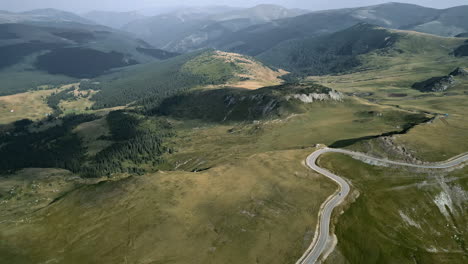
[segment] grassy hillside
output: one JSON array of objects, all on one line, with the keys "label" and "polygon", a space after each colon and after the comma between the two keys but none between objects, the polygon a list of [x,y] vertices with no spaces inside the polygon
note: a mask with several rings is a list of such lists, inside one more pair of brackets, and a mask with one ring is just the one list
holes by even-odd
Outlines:
[{"label": "grassy hillside", "polygon": [[[135,262],[220,263],[241,263],[248,262],[271,263],[293,263],[300,255],[312,238],[320,202],[333,192],[334,187],[298,162],[309,150],[265,153],[253,156],[246,162],[236,162],[202,173],[174,172],[163,172],[112,182],[104,182],[94,185],[82,185],[51,203],[46,207],[28,216],[20,214],[2,218],[0,236],[0,252],[3,259],[9,263],[42,262],[53,258],[60,262],[73,263],[96,263]],[[2,209],[11,208],[31,195],[35,198],[48,191],[46,183],[52,182],[53,186],[61,191],[71,187],[59,185],[59,181],[53,178],[46,181],[36,178],[36,187],[25,186],[19,175],[9,179],[11,186],[19,186],[11,193],[2,192]]]},{"label": "grassy hillside", "polygon": [[[335,221],[335,230],[338,240],[337,250],[329,257],[328,263],[420,263],[465,263],[467,258],[466,237],[466,228],[460,223],[467,222],[463,209],[467,204],[466,196],[467,190],[465,170],[445,171],[418,171],[366,165],[349,157],[337,155],[329,155],[321,160],[321,164],[350,180],[355,188],[354,197],[341,216]],[[448,75],[459,66],[466,67],[468,62],[466,58],[454,56],[453,51],[464,43],[464,39],[444,38],[412,32],[397,31],[399,38],[390,51],[385,53],[373,52],[360,56],[363,63],[359,71],[347,74],[321,76],[310,76],[309,80],[323,84],[347,94],[364,98],[369,102],[420,112],[434,113],[438,117],[432,122],[414,127],[405,134],[359,142],[349,147],[374,155],[411,162],[426,161],[441,161],[468,151],[466,130],[468,123],[465,117],[465,102],[467,98],[467,79],[463,76],[454,76],[455,83],[445,91],[420,92],[410,88],[413,84],[435,77]]]},{"label": "grassy hillside", "polygon": [[409,170],[398,168],[378,167],[364,164],[347,156],[334,154],[321,158],[320,164],[351,181],[353,185],[355,200],[334,225],[338,240],[337,251],[326,263],[393,263],[397,261],[401,263],[465,263],[468,259],[468,249],[466,243],[466,234],[468,230],[464,224],[468,220],[464,210],[468,203],[468,184],[466,176],[467,170],[462,169],[451,172],[447,171]]},{"label": "grassy hillside", "polygon": [[[394,52],[383,54],[370,53],[361,57],[365,63],[363,70],[350,74],[310,77],[309,79],[338,90],[343,93],[356,95],[380,104],[396,106],[401,108],[440,114],[449,114],[447,121],[449,125],[445,124],[443,120],[438,120],[434,123],[412,129],[408,134],[397,136],[396,141],[403,144],[416,156],[424,160],[438,161],[468,151],[466,136],[462,128],[468,125],[464,117],[467,83],[466,78],[461,76],[455,77],[455,84],[445,92],[421,92],[411,88],[414,84],[435,77],[446,76],[458,67],[468,65],[466,58],[453,56],[453,50],[463,43],[465,39],[449,38],[443,38],[419,33],[400,31],[401,37],[394,47]],[[439,135],[444,135],[444,141],[440,140]]]}]

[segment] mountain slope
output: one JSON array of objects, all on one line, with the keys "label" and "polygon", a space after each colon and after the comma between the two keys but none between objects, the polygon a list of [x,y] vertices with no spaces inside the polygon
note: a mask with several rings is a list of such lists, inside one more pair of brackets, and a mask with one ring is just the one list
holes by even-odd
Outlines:
[{"label": "mountain slope", "polygon": [[120,106],[135,102],[147,108],[151,108],[158,104],[161,100],[179,92],[188,90],[192,88],[203,87],[211,89],[225,86],[254,89],[266,86],[280,84],[284,81],[278,78],[286,72],[275,71],[263,65],[254,59],[236,54],[232,54],[216,51],[199,51],[193,53],[185,54],[165,61],[135,66],[119,72],[98,78],[97,81],[102,83],[101,91],[93,97],[95,108],[102,108]]},{"label": "mountain slope", "polygon": [[[451,9],[442,10],[427,8],[419,6],[399,3],[390,3],[386,4],[357,8],[331,10],[314,12],[296,17],[279,20],[261,25],[257,25],[241,30],[230,35],[210,41],[209,45],[216,48],[251,55],[257,55],[275,46],[284,41],[322,35],[336,32],[350,27],[356,24],[364,22],[392,29],[407,29],[447,36],[455,35],[467,31],[468,29],[465,25],[468,20],[468,12],[463,12],[464,6]],[[440,19],[445,23],[443,27],[457,27],[457,31],[449,32],[446,30],[439,30],[434,27],[428,27],[424,30],[421,25],[434,22]],[[455,19],[447,19],[453,17],[452,12],[456,12]]]},{"label": "mountain slope", "polygon": [[91,21],[73,13],[55,9],[50,8],[48,9],[38,9],[20,13],[6,12],[0,12],[0,23],[72,23],[91,24],[95,24]]},{"label": "mountain slope", "polygon": [[209,43],[212,39],[216,39],[230,34],[235,31],[254,25],[267,22],[278,19],[300,15],[308,11],[295,9],[287,9],[279,6],[271,5],[260,5],[252,8],[213,13],[209,10],[203,9],[183,9],[175,12],[135,21],[123,27],[124,30],[133,33],[157,47],[174,51],[181,52],[207,47],[206,43]]},{"label": "mountain slope", "polygon": [[138,20],[125,25],[122,29],[128,32],[131,32],[146,41],[157,47],[162,48],[174,40],[181,38],[210,22],[207,18],[208,14],[201,10],[183,10],[176,12]]},{"label": "mountain slope", "polygon": [[385,29],[367,24],[359,24],[348,29],[329,35],[301,40],[294,40],[285,42],[258,56],[260,60],[268,64],[283,68],[290,71],[304,75],[319,75],[344,72],[360,66],[361,62],[357,56],[368,53],[376,50],[380,50],[392,47],[399,37],[397,34]]},{"label": "mountain slope", "polygon": [[[3,84],[0,93],[5,94],[24,91],[36,87],[35,83],[41,79],[56,79],[49,74],[58,74],[78,78],[84,78],[95,77],[104,73],[113,68],[165,59],[178,55],[155,49],[150,45],[140,40],[133,38],[129,34],[113,30],[107,27],[72,23],[54,23],[55,26],[42,26],[42,23],[36,24],[0,24],[0,66],[0,76],[2,76]],[[52,81],[41,84],[52,84]],[[34,74],[44,77],[32,76]]]},{"label": "mountain slope", "polygon": [[289,17],[293,17],[298,16],[310,12],[310,11],[298,9],[289,9],[281,6],[269,4],[262,4],[250,8],[228,12],[212,16],[211,19],[217,21],[224,21],[241,19],[245,19],[250,20],[252,24],[259,23],[269,22],[275,20]]},{"label": "mountain slope", "polygon": [[137,20],[144,19],[145,16],[137,12],[122,12],[100,11],[92,11],[81,15],[85,18],[98,24],[106,26],[117,29],[121,28],[125,25]]}]

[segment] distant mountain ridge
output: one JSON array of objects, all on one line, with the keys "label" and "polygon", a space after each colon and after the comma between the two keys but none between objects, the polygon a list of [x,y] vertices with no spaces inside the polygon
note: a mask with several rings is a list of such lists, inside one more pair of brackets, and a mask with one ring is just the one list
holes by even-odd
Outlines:
[{"label": "distant mountain ridge", "polygon": [[122,28],[125,25],[136,20],[143,19],[147,17],[136,11],[122,12],[98,11],[92,11],[81,15],[85,18],[98,24],[118,29]]},{"label": "distant mountain ridge", "polygon": [[274,5],[260,5],[251,8],[230,10],[194,8],[184,9],[169,13],[143,19],[132,22],[122,28],[124,30],[132,33],[154,45],[157,47],[178,52],[185,52],[205,47],[204,43],[209,43],[213,40],[250,26],[269,22],[277,19],[301,15],[310,11],[295,9],[287,9],[283,7]]},{"label": "distant mountain ridge", "polygon": [[266,4],[262,4],[251,8],[243,9],[215,15],[210,18],[216,21],[225,21],[239,19],[247,19],[252,20],[253,23],[257,22],[259,23],[264,22],[268,22],[274,20],[290,17],[292,17],[308,13],[311,11],[299,9],[288,9],[284,7],[278,5]]},{"label": "distant mountain ridge", "polygon": [[244,23],[242,27],[234,27],[242,22],[242,19],[212,23],[187,35],[185,38],[177,40],[177,37],[163,48],[180,52],[208,47],[250,55],[257,55],[271,48],[284,41],[328,34],[342,30],[362,22],[393,29],[413,30],[421,32],[443,36],[454,36],[468,31],[468,5],[445,9],[434,9],[411,4],[395,3],[384,4],[364,7],[318,11],[292,17],[280,18],[268,22],[253,24]]},{"label": "distant mountain ridge", "polygon": [[92,78],[106,73],[112,69],[142,63],[164,60],[178,55],[178,54],[156,49],[144,41],[134,38],[130,34],[99,25],[82,24],[71,22],[29,22],[27,23],[0,23],[0,75],[2,80],[1,95],[12,94],[25,91],[39,85],[46,83],[51,79],[80,78]]},{"label": "distant mountain ridge", "polygon": [[95,11],[84,14],[84,18],[71,13],[53,9],[43,9],[20,13],[0,12],[0,23],[25,23],[64,24],[69,23],[92,24],[99,24],[126,31],[158,48],[179,53],[183,53],[205,48],[211,48],[256,56],[287,40],[306,38],[333,33],[350,27],[359,23],[367,23],[391,29],[411,30],[443,36],[456,36],[468,32],[468,5],[444,9],[429,8],[417,5],[391,2],[384,4],[363,7],[316,11],[312,12],[299,9],[288,9],[280,6],[265,4],[247,8],[236,8],[224,6],[192,7],[175,9],[171,12],[149,17],[142,16],[142,11],[126,12],[111,12]]},{"label": "distant mountain ridge", "polygon": [[91,24],[95,24],[95,23],[87,19],[73,13],[55,9],[49,8],[47,9],[38,9],[25,12],[17,13],[10,12],[6,11],[0,11],[0,23],[36,23],[59,22],[63,23],[65,22],[72,23]]}]

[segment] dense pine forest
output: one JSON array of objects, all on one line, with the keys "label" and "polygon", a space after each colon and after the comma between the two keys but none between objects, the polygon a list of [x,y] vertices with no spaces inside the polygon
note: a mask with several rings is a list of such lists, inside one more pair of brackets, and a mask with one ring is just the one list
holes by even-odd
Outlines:
[{"label": "dense pine forest", "polygon": [[85,176],[90,177],[94,177],[100,175],[109,175],[113,173],[120,173],[124,172],[133,173],[144,173],[145,169],[141,165],[150,165],[154,167],[163,161],[161,157],[162,154],[171,150],[163,145],[164,138],[172,136],[171,127],[170,123],[164,120],[149,120],[142,116],[136,114],[123,111],[116,111],[110,113],[107,117],[107,121],[111,134],[110,138],[114,143],[100,152],[93,158],[89,162],[82,171]]},{"label": "dense pine forest", "polygon": [[40,168],[63,168],[75,172],[79,171],[84,160],[86,151],[83,147],[80,139],[76,134],[72,133],[73,128],[82,123],[92,121],[98,117],[94,115],[70,115],[56,121],[62,124],[43,130],[39,128],[37,132],[30,131],[35,124],[26,120],[19,121],[14,124],[14,130],[3,134],[1,142],[3,146],[0,149],[0,173],[10,173],[19,169],[35,167]]},{"label": "dense pine forest", "polygon": [[14,123],[14,128],[7,132],[2,134],[1,139],[2,145],[0,149],[0,174],[8,174],[23,168],[63,168],[86,177],[92,177],[109,176],[113,173],[123,172],[136,173],[145,173],[144,164],[154,166],[162,162],[161,154],[171,150],[163,146],[164,138],[172,136],[171,126],[166,120],[149,120],[143,116],[122,111],[116,111],[109,114],[106,118],[110,131],[111,137],[105,139],[114,142],[94,156],[89,156],[81,138],[73,131],[78,125],[98,119],[97,115],[68,115],[59,119],[50,118],[49,122],[55,122],[55,126],[45,129],[43,122],[35,123],[29,120],[22,120]]}]

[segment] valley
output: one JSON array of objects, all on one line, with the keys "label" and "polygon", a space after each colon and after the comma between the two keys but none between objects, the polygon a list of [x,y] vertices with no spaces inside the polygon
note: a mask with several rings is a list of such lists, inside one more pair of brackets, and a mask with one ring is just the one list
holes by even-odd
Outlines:
[{"label": "valley", "polygon": [[53,9],[0,13],[0,85],[0,263],[302,263],[466,263],[468,255],[466,156],[468,149],[468,104],[468,61],[464,51],[468,40],[463,33],[468,32],[466,6],[438,9],[400,3],[389,3],[372,6],[316,11],[270,5],[241,8],[219,6],[178,8],[166,13],[92,11],[80,15]]}]

